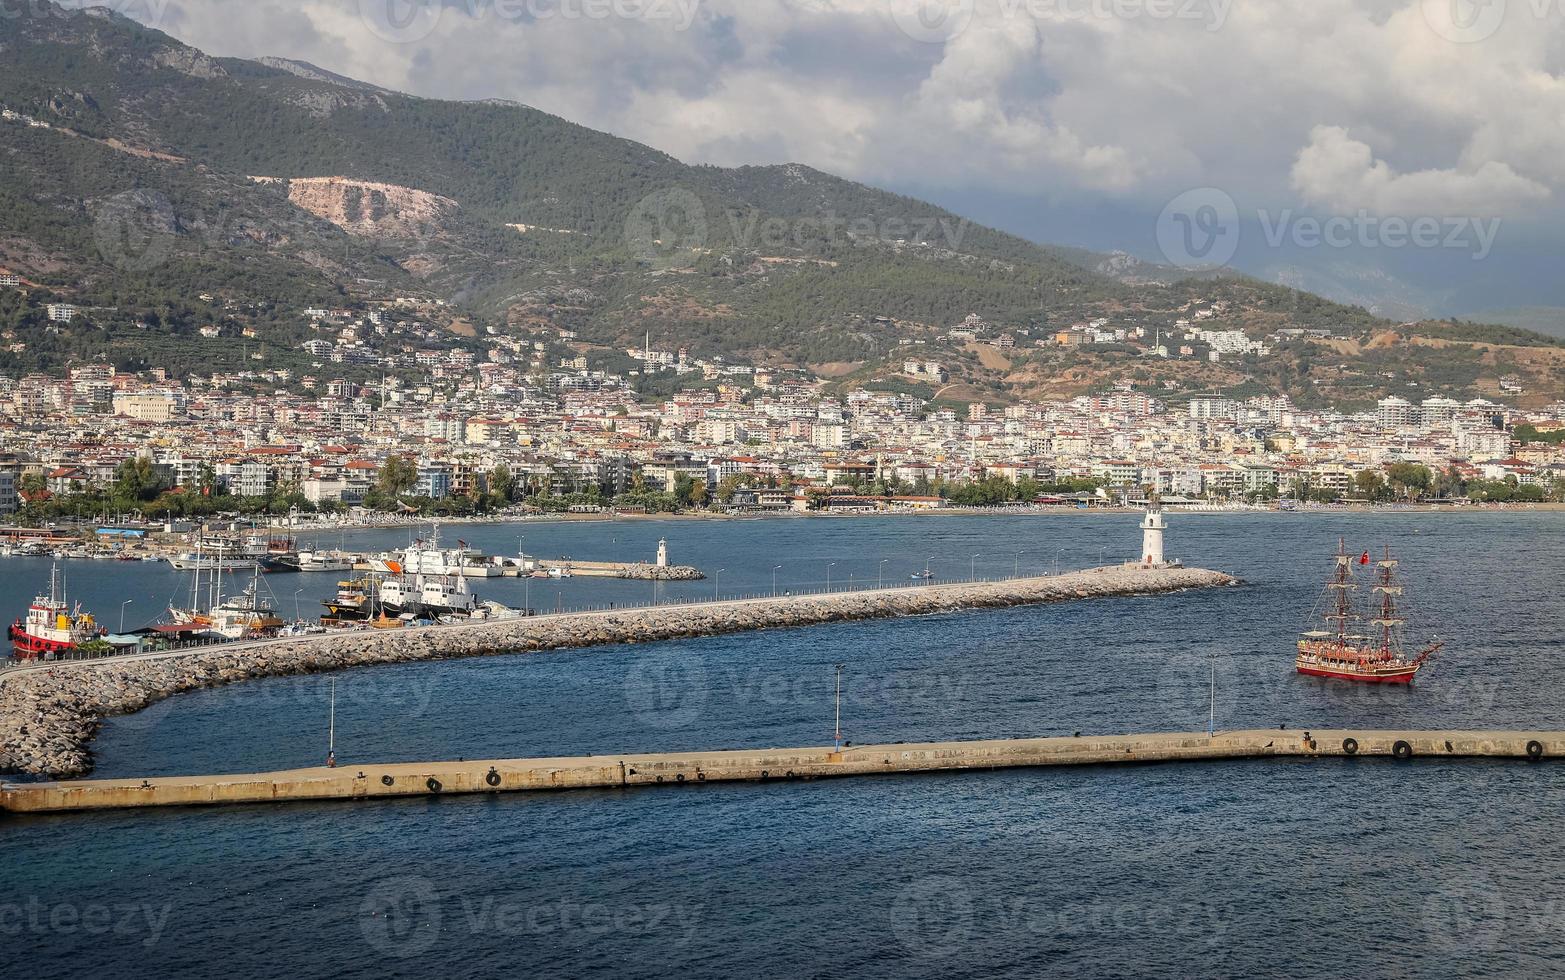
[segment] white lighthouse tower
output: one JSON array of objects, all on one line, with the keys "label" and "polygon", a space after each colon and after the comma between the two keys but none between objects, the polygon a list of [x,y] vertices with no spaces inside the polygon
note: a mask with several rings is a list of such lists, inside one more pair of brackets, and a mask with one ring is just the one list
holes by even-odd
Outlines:
[{"label": "white lighthouse tower", "polygon": [[668,550],[666,539],[660,539],[658,543],[656,562],[657,567],[667,567],[669,563]]},{"label": "white lighthouse tower", "polygon": [[1141,525],[1143,532],[1142,559],[1143,564],[1150,567],[1157,567],[1166,564],[1164,550],[1164,534],[1166,526],[1162,509],[1160,495],[1154,492],[1151,497],[1147,514]]}]

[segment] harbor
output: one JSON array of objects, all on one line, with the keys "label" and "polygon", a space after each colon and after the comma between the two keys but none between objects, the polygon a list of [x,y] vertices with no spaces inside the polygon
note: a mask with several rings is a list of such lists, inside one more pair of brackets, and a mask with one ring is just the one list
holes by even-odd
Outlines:
[{"label": "harbor", "polygon": [[898,588],[718,601],[636,609],[609,609],[455,625],[312,635],[195,649],[151,652],[108,660],[22,666],[0,674],[0,770],[59,776],[81,774],[91,769],[90,741],[103,717],[138,711],[178,692],[272,676],[333,671],[368,665],[600,646],[618,653],[618,645],[820,625],[833,622],[893,618],[1102,598],[1155,595],[1232,585],[1237,580],[1224,573],[1183,567],[1126,565],[1061,575],[1001,581],[906,585]]},{"label": "harbor", "polygon": [[20,813],[343,800],[363,801],[451,795],[599,789],[689,789],[722,782],[766,783],[821,779],[1067,766],[1213,762],[1239,760],[1383,759],[1404,762],[1420,759],[1478,759],[1538,762],[1565,754],[1565,732],[1324,730],[1320,731],[1256,730],[1229,732],[1064,737],[832,747],[779,748],[731,751],[609,755],[585,757],[341,765],[280,772],[0,785],[0,809]]}]

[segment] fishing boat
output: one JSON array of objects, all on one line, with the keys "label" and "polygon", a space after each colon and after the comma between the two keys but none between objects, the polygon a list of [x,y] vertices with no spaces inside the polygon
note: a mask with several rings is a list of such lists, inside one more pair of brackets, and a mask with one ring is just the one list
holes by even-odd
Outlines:
[{"label": "fishing boat", "polygon": [[56,565],[52,570],[49,594],[37,596],[33,601],[25,618],[16,620],[8,629],[8,638],[12,644],[13,656],[18,660],[56,659],[62,654],[77,650],[102,638],[106,633],[89,614],[81,611],[79,605],[72,606],[68,604]]},{"label": "fishing boat", "polygon": [[[1304,632],[1298,642],[1296,669],[1299,674],[1365,683],[1408,684],[1444,644],[1433,641],[1411,657],[1403,649],[1402,632],[1407,620],[1399,613],[1404,590],[1395,577],[1399,563],[1386,547],[1383,559],[1373,562],[1368,551],[1357,557],[1346,552],[1344,542],[1339,542],[1335,571],[1327,585],[1321,606],[1321,627]],[[1362,615],[1354,599],[1357,588],[1354,568],[1374,565],[1372,592],[1376,596],[1369,616]]]}]

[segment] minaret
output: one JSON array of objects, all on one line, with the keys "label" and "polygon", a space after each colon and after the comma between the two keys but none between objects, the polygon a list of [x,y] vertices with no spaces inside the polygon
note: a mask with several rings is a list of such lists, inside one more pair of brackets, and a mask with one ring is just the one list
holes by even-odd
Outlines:
[{"label": "minaret", "polygon": [[1147,514],[1141,525],[1143,533],[1142,559],[1144,564],[1150,566],[1160,566],[1165,564],[1164,549],[1164,532],[1166,528],[1162,510],[1160,494],[1154,490],[1150,498]]},{"label": "minaret", "polygon": [[668,548],[666,539],[659,538],[656,562],[657,567],[668,567]]}]

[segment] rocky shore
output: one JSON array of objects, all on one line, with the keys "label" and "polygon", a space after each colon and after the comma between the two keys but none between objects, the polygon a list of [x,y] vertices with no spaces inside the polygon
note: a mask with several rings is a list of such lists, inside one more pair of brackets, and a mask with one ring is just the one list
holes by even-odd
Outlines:
[{"label": "rocky shore", "polygon": [[881,591],[778,598],[560,615],[450,627],[334,634],[93,665],[67,665],[6,677],[0,685],[0,770],[67,778],[91,771],[90,742],[103,718],[136,712],[176,693],[258,678],[336,671],[358,666],[720,635],[760,629],[800,627],[837,621],[909,616],[1114,596],[1145,595],[1234,584],[1230,575],[1197,569],[1116,567],[1060,576],[991,583],[937,585]]}]

